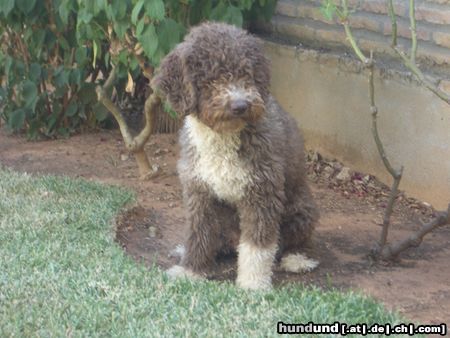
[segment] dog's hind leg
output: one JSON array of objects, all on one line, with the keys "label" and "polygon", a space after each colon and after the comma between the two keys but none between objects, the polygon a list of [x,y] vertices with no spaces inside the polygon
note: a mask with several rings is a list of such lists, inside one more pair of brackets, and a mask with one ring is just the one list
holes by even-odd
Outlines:
[{"label": "dog's hind leg", "polygon": [[280,228],[280,250],[278,253],[278,258],[281,258],[280,265],[282,269],[291,272],[297,272],[309,271],[313,269],[318,265],[317,261],[310,259],[299,253],[305,246],[309,242],[319,216],[316,205],[313,201],[310,191],[306,188],[298,193],[295,199],[286,208],[286,214],[283,216]]}]

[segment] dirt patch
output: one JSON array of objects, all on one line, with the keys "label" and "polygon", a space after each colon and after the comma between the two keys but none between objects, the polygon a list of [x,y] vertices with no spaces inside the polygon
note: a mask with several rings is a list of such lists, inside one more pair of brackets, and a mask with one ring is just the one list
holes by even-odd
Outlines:
[{"label": "dirt patch", "polygon": [[[401,261],[390,264],[375,264],[366,256],[379,235],[381,218],[387,197],[382,187],[371,184],[375,179],[356,174],[344,183],[333,179],[342,170],[338,165],[316,159],[311,160],[309,171],[313,193],[321,209],[321,220],[311,245],[306,251],[309,256],[320,261],[319,267],[311,273],[297,275],[275,271],[276,284],[295,282],[318,285],[325,288],[332,287],[358,290],[371,295],[383,302],[389,308],[397,310],[407,318],[424,324],[448,322],[450,317],[450,227],[444,227],[429,235],[421,246],[403,254]],[[7,135],[5,131],[0,130],[0,164],[21,171],[32,173],[50,173],[84,178],[128,187],[136,191],[138,204],[121,215],[118,220],[117,240],[130,255],[147,265],[157,264],[166,268],[177,262],[177,257],[170,257],[170,252],[183,241],[184,227],[184,214],[181,201],[181,191],[176,174],[176,163],[178,152],[175,135],[154,135],[145,148],[152,162],[160,165],[164,174],[153,181],[139,181],[134,160],[127,155],[118,131],[109,131],[72,137],[68,139],[33,143],[28,142],[22,138]],[[432,209],[403,197],[396,210],[390,239],[399,239],[418,226],[419,220],[427,220],[433,213]],[[224,257],[211,275],[212,279],[222,280],[235,278],[235,256]]]}]

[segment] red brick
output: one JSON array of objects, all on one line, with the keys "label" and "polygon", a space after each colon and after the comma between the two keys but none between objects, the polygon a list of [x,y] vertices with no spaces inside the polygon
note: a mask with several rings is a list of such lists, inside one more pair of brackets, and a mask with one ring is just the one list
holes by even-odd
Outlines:
[{"label": "red brick", "polygon": [[[406,38],[411,39],[411,32],[409,22],[408,23],[397,21],[397,36]],[[424,41],[429,41],[431,38],[432,32],[429,28],[422,25],[418,25],[416,29],[416,34],[418,39]],[[391,23],[389,19],[383,21],[383,35],[392,35],[392,28]]]},{"label": "red brick", "polygon": [[448,80],[441,80],[439,83],[438,88],[443,91],[450,95],[450,81]]},{"label": "red brick", "polygon": [[449,4],[449,1],[447,0],[426,0],[426,2],[430,3],[445,4]]},{"label": "red brick", "polygon": [[434,32],[433,35],[433,39],[436,44],[443,47],[450,48],[450,33],[438,32]]},{"label": "red brick", "polygon": [[346,39],[346,35],[344,30],[343,29],[337,30],[317,29],[315,33],[317,41],[318,40],[319,40],[327,42],[339,43],[341,44],[345,43]]},{"label": "red brick", "polygon": [[382,24],[381,20],[377,20],[377,17],[373,16],[363,15],[359,14],[355,14],[351,16],[350,17],[350,25],[352,28],[359,29],[364,29],[375,32],[382,32]]},{"label": "red brick", "polygon": [[287,16],[291,17],[295,17],[299,16],[299,14],[297,8],[297,4],[291,1],[278,1],[277,3],[276,10],[276,14],[284,15]]},{"label": "red brick", "polygon": [[280,34],[300,39],[313,40],[315,39],[315,30],[307,25],[301,25],[286,19],[282,17],[275,16],[272,20],[274,31]]},{"label": "red brick", "polygon": [[[366,1],[362,1],[360,9],[366,11],[373,13],[382,14],[388,14],[388,8],[385,0],[368,0]],[[409,7],[406,0],[394,0],[393,2],[395,15],[403,16],[407,16]]]},{"label": "red brick", "polygon": [[441,6],[437,7],[427,6],[421,5],[416,8],[416,16],[417,20],[423,20],[430,23],[441,24],[450,24],[450,5],[446,6]]}]

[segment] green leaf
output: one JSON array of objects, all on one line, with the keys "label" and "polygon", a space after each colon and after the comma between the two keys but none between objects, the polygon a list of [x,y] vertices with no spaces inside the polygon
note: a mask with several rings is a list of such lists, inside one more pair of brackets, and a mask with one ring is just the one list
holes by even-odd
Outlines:
[{"label": "green leaf", "polygon": [[102,104],[100,103],[98,103],[93,106],[93,110],[95,113],[96,120],[100,122],[103,121],[109,116],[109,112],[107,108]]},{"label": "green leaf", "polygon": [[47,122],[47,129],[49,133],[50,133],[55,126],[58,119],[57,114],[53,113],[50,117]]},{"label": "green leaf", "polygon": [[97,15],[102,11],[106,9],[106,4],[107,6],[106,0],[89,0],[87,1],[92,1],[94,6],[94,15]]},{"label": "green leaf", "polygon": [[215,21],[224,21],[224,18],[227,11],[227,7],[224,2],[220,1],[217,6],[212,9],[211,14],[211,19]]},{"label": "green leaf", "polygon": [[22,128],[24,124],[25,120],[25,116],[26,114],[25,110],[21,108],[14,111],[9,115],[8,122],[9,127],[14,130],[18,130]]},{"label": "green leaf", "polygon": [[75,61],[77,62],[78,66],[83,66],[86,61],[88,60],[87,53],[87,48],[83,46],[84,47],[78,47],[75,52]]},{"label": "green leaf", "polygon": [[124,65],[128,65],[128,51],[124,49],[125,50],[120,51],[118,56],[117,57],[118,62]]},{"label": "green leaf", "polygon": [[164,101],[163,104],[163,108],[165,112],[169,114],[169,116],[173,118],[177,118],[178,114],[175,112],[167,101]]},{"label": "green leaf", "polygon": [[41,73],[41,66],[37,63],[32,63],[29,68],[29,76],[30,80],[36,83],[40,81]]},{"label": "green leaf", "polygon": [[157,28],[158,38],[160,42],[160,47],[166,55],[176,44],[180,42],[182,36],[184,31],[184,27],[171,18],[167,18],[160,23]]},{"label": "green leaf", "polygon": [[7,57],[6,55],[4,66],[4,71],[7,78],[9,78],[11,69],[13,64],[13,58],[8,55]]},{"label": "green leaf", "polygon": [[121,0],[112,0],[111,6],[112,10],[115,20],[119,20],[124,18],[126,14],[127,10],[127,1]]},{"label": "green leaf", "polygon": [[64,69],[63,67],[60,67],[55,71],[54,76],[54,83],[57,88],[61,88],[65,87],[68,83],[69,75],[69,70]]},{"label": "green leaf", "polygon": [[243,17],[242,12],[238,7],[234,6],[229,6],[226,13],[225,17],[225,21],[236,26],[241,27],[242,27],[243,23]]},{"label": "green leaf", "polygon": [[75,102],[71,102],[67,108],[66,109],[64,115],[70,117],[74,116],[77,112],[78,108],[78,104]]},{"label": "green leaf", "polygon": [[137,36],[141,35],[143,30],[145,26],[145,18],[141,18],[137,24],[136,27],[136,36]]},{"label": "green leaf", "polygon": [[36,0],[16,0],[17,7],[26,15],[30,13],[34,8],[36,4]]},{"label": "green leaf", "polygon": [[154,25],[151,24],[147,26],[147,27],[142,35],[137,37],[143,48],[146,55],[151,60],[158,47],[158,38]]},{"label": "green leaf", "polygon": [[25,107],[34,109],[34,107],[37,101],[38,95],[38,91],[36,85],[32,81],[26,80],[23,85],[22,88],[22,100],[24,101]]},{"label": "green leaf", "polygon": [[77,96],[82,103],[85,104],[89,104],[97,101],[97,97],[95,89],[95,84],[93,83],[84,83],[84,84],[80,89],[77,94]]},{"label": "green leaf", "polygon": [[115,32],[119,38],[119,39],[123,39],[129,27],[129,22],[126,20],[120,20],[122,21],[118,21],[114,22],[113,27]]},{"label": "green leaf", "polygon": [[66,51],[69,51],[71,48],[69,44],[65,38],[63,38],[65,37],[61,35],[58,37],[58,41],[61,48]]},{"label": "green leaf", "polygon": [[107,67],[110,63],[111,56],[109,52],[106,52],[104,56],[104,62]]},{"label": "green leaf", "polygon": [[90,22],[94,16],[94,15],[85,8],[82,8],[78,13],[78,18],[79,22],[87,24],[90,23]]},{"label": "green leaf", "polygon": [[66,1],[62,1],[58,9],[61,20],[65,26],[66,25],[68,24],[68,18],[71,11],[71,8],[69,8],[70,2],[69,0],[64,0]]},{"label": "green leaf", "polygon": [[5,17],[9,16],[8,15],[14,7],[15,3],[15,0],[0,0],[0,11],[4,13]]},{"label": "green leaf", "polygon": [[160,20],[164,19],[165,15],[165,9],[164,2],[161,0],[149,0],[145,2],[145,10],[147,15],[152,19],[160,21]]},{"label": "green leaf", "polygon": [[241,10],[250,10],[252,6],[253,2],[252,0],[242,0],[238,2],[238,8]]},{"label": "green leaf", "polygon": [[335,4],[330,0],[325,0],[322,4],[321,8],[320,9],[321,12],[327,20],[331,21],[337,9]]},{"label": "green leaf", "polygon": [[135,24],[136,24],[141,11],[144,5],[144,0],[139,0],[137,4],[135,6],[132,11],[131,18],[132,23]]},{"label": "green leaf", "polygon": [[81,70],[77,68],[70,70],[69,78],[68,80],[70,85],[80,85],[81,83]]}]

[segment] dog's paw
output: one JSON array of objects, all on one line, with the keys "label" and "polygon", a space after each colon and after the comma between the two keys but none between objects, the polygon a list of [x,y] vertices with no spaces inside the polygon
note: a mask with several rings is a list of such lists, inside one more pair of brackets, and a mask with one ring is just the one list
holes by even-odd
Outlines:
[{"label": "dog's paw", "polygon": [[288,272],[299,273],[304,272],[308,272],[316,268],[319,264],[319,262],[315,260],[309,258],[304,255],[298,253],[296,254],[289,254],[285,256],[281,259],[280,266],[282,269]]},{"label": "dog's paw", "polygon": [[174,249],[169,252],[168,256],[171,258],[176,258],[183,259],[185,255],[186,249],[185,251],[185,246],[181,244],[178,244]]},{"label": "dog's paw", "polygon": [[200,275],[195,273],[191,270],[179,265],[175,265],[170,268],[170,269],[166,270],[166,274],[172,279],[182,278],[186,278],[194,280],[202,279],[202,275],[201,277]]}]

